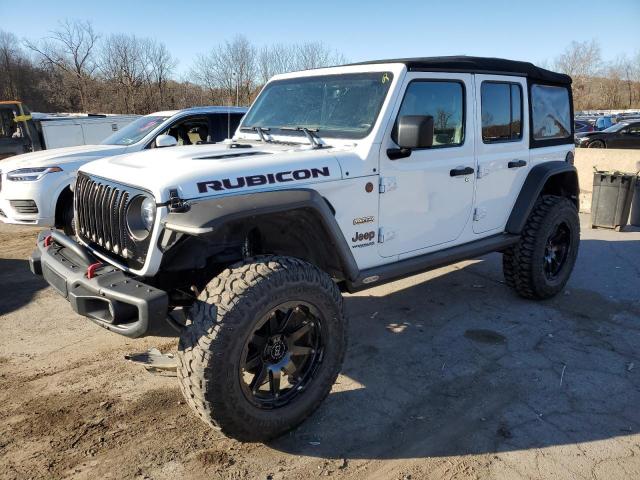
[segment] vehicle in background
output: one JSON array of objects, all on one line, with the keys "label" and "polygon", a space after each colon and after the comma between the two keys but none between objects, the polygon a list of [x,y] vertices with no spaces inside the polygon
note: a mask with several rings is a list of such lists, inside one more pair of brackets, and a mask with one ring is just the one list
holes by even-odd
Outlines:
[{"label": "vehicle in background", "polygon": [[593,124],[587,121],[577,120],[574,123],[575,132],[576,134],[581,133],[585,133],[592,132],[595,130]]},{"label": "vehicle in background", "polygon": [[594,124],[596,122],[583,119],[574,119],[574,140],[576,143],[578,139],[583,137],[587,134],[591,132],[595,131]]},{"label": "vehicle in background", "polygon": [[52,226],[63,229],[68,234],[73,234],[73,196],[70,186],[79,167],[88,162],[106,157],[160,147],[217,143],[232,136],[247,109],[243,107],[200,107],[182,110],[158,112],[138,118],[123,128],[114,132],[99,144],[62,148],[19,155],[0,162],[0,221],[5,223],[40,226]]},{"label": "vehicle in background", "polygon": [[139,115],[72,114],[55,114],[31,113],[27,106],[18,101],[5,101],[0,103],[0,160],[16,155],[48,149],[92,144],[96,144],[136,119]]},{"label": "vehicle in background", "polygon": [[596,131],[602,131],[614,125],[613,118],[610,116],[601,116],[596,119],[595,124],[594,126]]},{"label": "vehicle in background", "polygon": [[582,137],[575,138],[575,143],[577,147],[596,148],[631,149],[640,148],[640,121],[634,122],[623,121],[615,124],[608,128],[600,132],[585,133]]}]

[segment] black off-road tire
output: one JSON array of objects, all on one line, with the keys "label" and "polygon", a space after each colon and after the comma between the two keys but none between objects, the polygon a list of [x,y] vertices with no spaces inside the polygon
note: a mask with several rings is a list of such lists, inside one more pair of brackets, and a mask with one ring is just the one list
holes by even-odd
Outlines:
[{"label": "black off-road tire", "polygon": [[[261,256],[233,265],[214,278],[201,293],[188,314],[188,325],[179,342],[178,363],[178,377],[181,389],[188,403],[201,419],[227,436],[242,441],[265,441],[278,437],[297,426],[316,410],[329,393],[341,369],[347,342],[347,323],[344,315],[342,296],[334,282],[328,275],[313,265],[298,259],[279,256]],[[285,405],[271,410],[259,408],[248,400],[243,391],[239,374],[243,349],[247,340],[262,317],[277,305],[288,301],[303,301],[314,305],[323,315],[323,333],[326,337],[323,356],[314,376],[305,389]]]},{"label": "black off-road tire", "polygon": [[61,210],[61,219],[63,232],[70,237],[74,237],[76,233],[75,228],[74,217],[74,213],[73,196],[63,203]]},{"label": "black off-road tire", "polygon": [[[503,270],[506,284],[515,290],[520,296],[530,299],[545,299],[557,295],[565,286],[575,265],[580,239],[580,228],[579,219],[576,207],[568,198],[550,195],[546,195],[539,198],[527,221],[518,243],[506,250],[503,254]],[[545,276],[544,269],[545,246],[556,225],[563,222],[569,227],[570,241],[569,250],[565,261],[557,277],[551,280]]]}]

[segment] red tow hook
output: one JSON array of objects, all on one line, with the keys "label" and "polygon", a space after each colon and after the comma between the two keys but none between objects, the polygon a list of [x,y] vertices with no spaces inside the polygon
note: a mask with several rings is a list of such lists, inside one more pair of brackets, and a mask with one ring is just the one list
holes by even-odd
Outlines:
[{"label": "red tow hook", "polygon": [[44,245],[45,247],[49,247],[52,243],[53,242],[53,238],[52,235],[49,235],[45,237],[44,241]]},{"label": "red tow hook", "polygon": [[86,275],[88,279],[91,279],[95,277],[96,273],[97,270],[103,266],[103,264],[99,262],[97,262],[88,266],[87,269]]}]

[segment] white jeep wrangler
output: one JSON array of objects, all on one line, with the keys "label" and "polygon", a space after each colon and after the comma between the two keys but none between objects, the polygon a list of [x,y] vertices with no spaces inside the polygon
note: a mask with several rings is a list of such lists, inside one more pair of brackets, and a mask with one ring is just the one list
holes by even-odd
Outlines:
[{"label": "white jeep wrangler", "polygon": [[348,338],[341,291],[351,292],[435,267],[495,251],[502,252],[506,283],[522,296],[536,300],[553,296],[565,286],[574,265],[579,246],[578,183],[573,161],[573,117],[570,78],[523,62],[469,56],[380,61],[280,75],[265,86],[229,143],[143,151],[90,163],[81,168],[74,187],[77,240],[49,230],[40,235],[30,266],[70,302],[73,309],[108,330],[131,337],[170,332],[179,337],[178,378],[187,401],[202,419],[231,437],[246,441],[267,440],[290,430],[311,414],[328,394],[340,370]]}]

